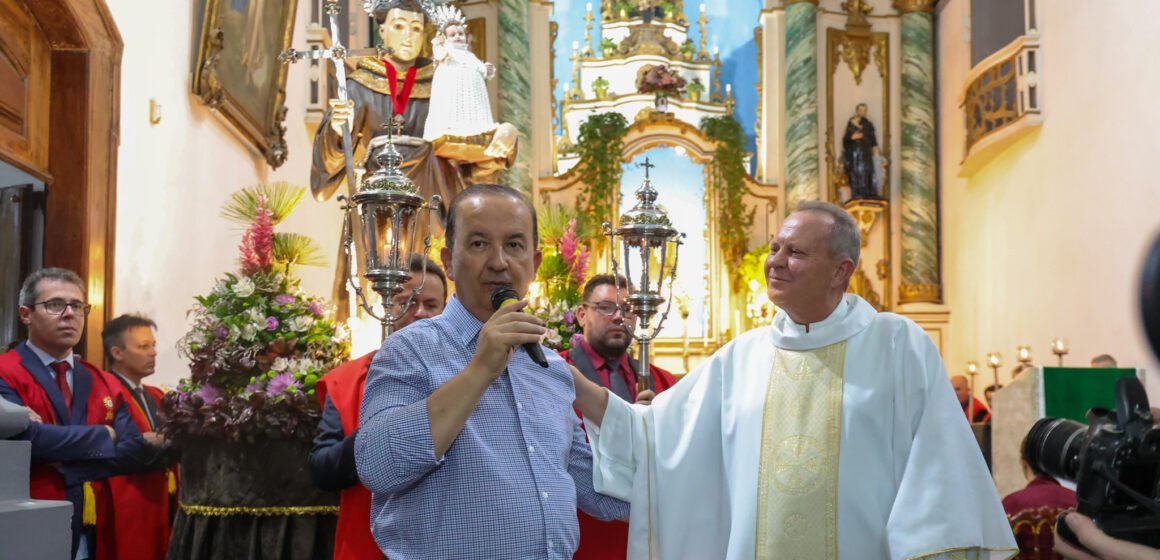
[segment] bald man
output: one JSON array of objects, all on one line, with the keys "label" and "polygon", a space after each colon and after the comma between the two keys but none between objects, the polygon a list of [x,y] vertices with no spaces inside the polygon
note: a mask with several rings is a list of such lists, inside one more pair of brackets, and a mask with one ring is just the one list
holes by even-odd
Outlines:
[{"label": "bald man", "polygon": [[[990,413],[985,405],[970,395],[970,389],[968,381],[966,377],[962,375],[951,376],[951,383],[965,415],[971,422],[990,422]],[[972,402],[971,411],[968,411],[968,407]]]}]

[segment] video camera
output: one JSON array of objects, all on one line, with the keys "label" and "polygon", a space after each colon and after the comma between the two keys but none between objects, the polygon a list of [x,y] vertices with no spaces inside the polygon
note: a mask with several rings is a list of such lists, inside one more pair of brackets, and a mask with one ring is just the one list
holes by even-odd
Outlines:
[{"label": "video camera", "polygon": [[[1069,419],[1043,418],[1036,422],[1026,438],[1024,454],[1037,470],[1075,483],[1079,513],[1091,517],[1104,533],[1111,537],[1160,549],[1160,429],[1156,429],[1143,384],[1135,376],[1118,379],[1115,389],[1115,411],[1095,407],[1086,414],[1087,426]],[[1145,330],[1154,353],[1160,355],[1160,237],[1146,256],[1143,275],[1141,306]],[[1055,531],[1073,544],[1080,542],[1061,517]]]}]

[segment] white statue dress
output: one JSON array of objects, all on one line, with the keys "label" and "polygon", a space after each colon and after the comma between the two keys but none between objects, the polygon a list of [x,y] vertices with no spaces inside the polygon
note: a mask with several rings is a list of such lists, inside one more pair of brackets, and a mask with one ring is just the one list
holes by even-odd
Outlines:
[{"label": "white statue dress", "polygon": [[432,47],[437,64],[431,87],[430,107],[425,125],[423,138],[430,141],[445,135],[470,136],[496,130],[498,126],[492,115],[485,79],[489,76],[487,66],[476,57],[464,43],[447,42],[442,45],[436,44]]}]

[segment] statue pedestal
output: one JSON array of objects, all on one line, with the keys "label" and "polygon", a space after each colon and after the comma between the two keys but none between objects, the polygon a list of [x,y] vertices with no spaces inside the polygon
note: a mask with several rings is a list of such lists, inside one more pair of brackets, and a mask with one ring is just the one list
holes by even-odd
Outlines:
[{"label": "statue pedestal", "polygon": [[68,558],[70,550],[70,525],[73,508],[68,501],[29,500],[29,487],[31,444],[26,441],[0,441],[0,558]]},{"label": "statue pedestal", "polygon": [[1028,483],[1020,465],[1022,441],[1036,421],[1044,417],[1059,417],[1068,418],[1084,423],[1084,414],[1092,407],[1115,408],[1114,389],[1116,380],[1122,377],[1137,375],[1142,376],[1142,370],[1123,369],[1071,368],[1036,368],[1025,371],[993,395],[992,408],[992,471],[1000,497],[1022,488]]},{"label": "statue pedestal", "polygon": [[332,557],[339,499],[338,493],[318,491],[309,478],[307,459],[311,443],[280,439],[272,439],[243,443],[210,438],[189,438],[178,442],[182,450],[181,506],[175,522],[167,558],[171,560],[213,560],[222,557],[223,551],[230,551],[229,557],[244,560],[275,558],[286,560],[307,560]]}]

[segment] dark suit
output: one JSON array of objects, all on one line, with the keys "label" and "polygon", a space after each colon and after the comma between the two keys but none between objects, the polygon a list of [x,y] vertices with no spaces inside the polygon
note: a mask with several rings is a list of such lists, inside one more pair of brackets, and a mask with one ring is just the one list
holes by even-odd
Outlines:
[{"label": "dark suit", "polygon": [[[145,443],[126,408],[119,383],[110,375],[73,356],[72,410],[66,410],[64,397],[49,369],[26,343],[21,343],[12,351],[0,356],[0,398],[30,408],[42,417],[44,423],[31,423],[26,431],[9,439],[31,441],[32,450],[31,497],[35,499],[66,499],[74,505],[72,525],[72,548],[74,557],[82,534],[88,538],[90,556],[96,556],[94,527],[83,527],[84,483],[103,480],[114,475],[138,472],[147,468],[158,452]],[[112,426],[117,435],[115,443],[104,426]]]}]

